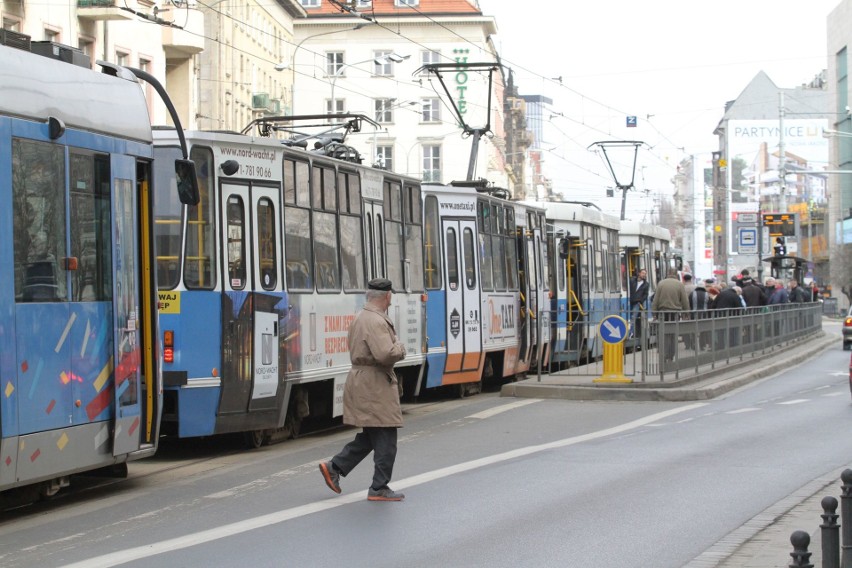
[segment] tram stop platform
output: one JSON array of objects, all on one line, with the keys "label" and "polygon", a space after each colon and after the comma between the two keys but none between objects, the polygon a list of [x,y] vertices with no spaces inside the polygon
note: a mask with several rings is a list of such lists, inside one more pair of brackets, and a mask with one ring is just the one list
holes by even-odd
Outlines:
[{"label": "tram stop platform", "polygon": [[[501,390],[501,396],[506,397],[578,400],[637,401],[691,401],[712,399],[737,388],[787,369],[830,348],[841,348],[842,342],[839,334],[826,332],[822,330],[805,339],[801,339],[762,353],[752,353],[727,359],[722,357],[711,365],[691,366],[685,365],[676,372],[667,372],[662,376],[646,372],[643,380],[637,371],[641,358],[635,353],[625,354],[624,373],[630,383],[594,382],[604,373],[601,363],[576,367],[540,376],[534,371],[530,371],[525,379],[504,385]],[[657,355],[655,349],[647,354],[652,361]],[[687,351],[681,343],[678,347],[679,354]],[[844,368],[837,371],[848,371]]]}]

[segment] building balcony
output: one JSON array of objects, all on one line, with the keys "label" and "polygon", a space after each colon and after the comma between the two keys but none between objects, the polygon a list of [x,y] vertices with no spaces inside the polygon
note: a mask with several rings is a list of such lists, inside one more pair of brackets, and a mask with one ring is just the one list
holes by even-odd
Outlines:
[{"label": "building balcony", "polygon": [[179,11],[182,17],[174,19],[181,24],[182,28],[162,27],[162,43],[167,58],[186,58],[199,53],[203,51],[205,46],[204,29],[204,14],[199,10],[192,8],[186,8]]},{"label": "building balcony", "polygon": [[[111,21],[132,20],[137,16],[132,12],[138,9],[137,0],[77,0],[77,15],[80,19],[96,21]],[[128,11],[121,8],[129,8]]]}]

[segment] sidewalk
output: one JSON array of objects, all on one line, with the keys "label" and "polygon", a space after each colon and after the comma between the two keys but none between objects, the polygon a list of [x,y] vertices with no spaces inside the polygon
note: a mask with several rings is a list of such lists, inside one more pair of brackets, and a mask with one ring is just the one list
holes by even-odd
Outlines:
[{"label": "sidewalk", "polygon": [[[703,376],[684,376],[678,381],[635,383],[627,385],[593,383],[593,376],[562,373],[533,378],[505,385],[500,396],[540,398],[558,398],[574,400],[657,400],[680,401],[711,399],[752,382],[770,376],[818,355],[826,349],[840,347],[841,339],[838,333],[822,332],[812,339],[791,345],[789,349],[772,353],[770,357],[740,363],[731,368]],[[754,517],[724,537],[688,564],[686,568],[788,568],[792,561],[790,535],[798,529],[810,533],[810,564],[821,567],[821,499],[827,495],[840,499],[841,474],[845,467],[814,480]]]}]

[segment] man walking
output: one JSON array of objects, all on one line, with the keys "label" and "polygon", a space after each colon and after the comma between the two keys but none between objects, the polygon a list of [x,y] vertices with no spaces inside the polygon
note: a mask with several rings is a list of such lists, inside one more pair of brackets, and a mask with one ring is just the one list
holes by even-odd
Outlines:
[{"label": "man walking", "polygon": [[348,341],[352,366],[345,383],[343,402],[343,424],[361,427],[362,431],[328,462],[319,464],[319,468],[328,487],[336,493],[342,492],[339,483],[340,476],[346,477],[370,452],[374,452],[374,476],[367,495],[369,501],[401,501],[405,496],[388,488],[397,452],[397,431],[402,425],[402,414],[399,399],[400,393],[393,366],[405,357],[405,346],[398,340],[394,327],[386,313],[391,302],[392,284],[390,280],[380,278],[369,281],[366,297],[367,303],[352,323],[348,333]]},{"label": "man walking", "polygon": [[676,322],[679,316],[689,310],[689,302],[684,285],[677,277],[677,271],[669,270],[665,279],[660,282],[657,286],[652,304],[652,313],[659,319],[664,320],[659,327],[664,336],[664,350],[666,362],[674,359],[677,341],[676,332]]}]

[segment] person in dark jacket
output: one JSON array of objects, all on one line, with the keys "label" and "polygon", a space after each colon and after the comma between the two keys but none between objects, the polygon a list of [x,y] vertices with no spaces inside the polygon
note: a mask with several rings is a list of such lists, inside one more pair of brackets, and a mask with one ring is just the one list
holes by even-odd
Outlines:
[{"label": "person in dark jacket", "polygon": [[797,279],[791,279],[789,282],[789,301],[792,303],[803,303],[811,301],[809,291],[799,285]]},{"label": "person in dark jacket", "polygon": [[766,305],[767,300],[761,288],[750,278],[744,278],[743,281],[742,291],[742,296],[745,300],[747,307],[757,307]]},{"label": "person in dark jacket", "polygon": [[774,291],[767,291],[770,295],[767,305],[785,305],[789,303],[789,296],[787,291],[782,282],[776,280],[774,283]]},{"label": "person in dark jacket", "polygon": [[647,275],[646,269],[640,269],[635,277],[630,278],[629,283],[629,294],[631,329],[631,333],[637,337],[641,335],[639,330],[641,329],[641,315],[645,308],[649,293],[649,285],[646,279]]},{"label": "person in dark jacket", "polygon": [[[698,280],[692,292],[688,295],[692,319],[697,320],[707,319],[711,303],[711,297],[704,285],[704,281]],[[710,331],[699,331],[699,345],[700,349],[705,349],[710,347]],[[689,349],[693,348],[695,339],[693,335],[684,335],[684,344]],[[696,327],[701,326],[701,323],[697,323]]]},{"label": "person in dark jacket", "polygon": [[[739,344],[738,338],[740,331],[739,323],[738,319],[733,319],[742,314],[743,309],[740,297],[734,287],[727,287],[720,292],[714,303],[714,317],[720,317],[727,318],[728,336],[730,340],[730,346],[734,346]],[[725,349],[725,337],[726,333],[724,329],[719,329],[716,334],[717,343],[715,349]]]}]

